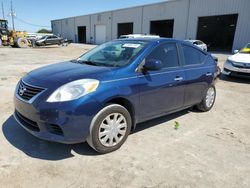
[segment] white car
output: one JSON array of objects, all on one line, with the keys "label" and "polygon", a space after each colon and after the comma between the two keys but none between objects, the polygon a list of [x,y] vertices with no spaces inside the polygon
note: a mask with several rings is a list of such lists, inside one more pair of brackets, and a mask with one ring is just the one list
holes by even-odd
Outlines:
[{"label": "white car", "polygon": [[203,51],[207,51],[207,45],[203,42],[199,40],[184,40],[191,43],[202,49]]},{"label": "white car", "polygon": [[160,38],[160,36],[158,35],[153,35],[139,34],[130,34],[126,35],[122,35],[119,37],[120,39],[127,38]]},{"label": "white car", "polygon": [[250,79],[250,43],[244,47],[244,48],[239,51],[237,50],[235,50],[235,54],[229,57],[228,58],[224,65],[224,68],[222,73],[225,75],[237,76],[242,77],[249,77]]}]

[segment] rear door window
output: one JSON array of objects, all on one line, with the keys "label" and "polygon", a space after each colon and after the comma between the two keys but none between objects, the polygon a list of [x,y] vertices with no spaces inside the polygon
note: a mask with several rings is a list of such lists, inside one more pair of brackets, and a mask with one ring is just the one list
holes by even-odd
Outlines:
[{"label": "rear door window", "polygon": [[182,45],[183,53],[185,61],[185,65],[195,65],[202,64],[204,61],[206,57],[206,54],[195,48],[190,46],[184,45]]},{"label": "rear door window", "polygon": [[164,43],[166,44],[162,44],[157,47],[147,56],[146,61],[149,60],[155,59],[156,60],[160,60],[162,62],[163,66],[163,68],[167,68],[180,66],[179,65],[178,55],[176,45],[175,43]]}]

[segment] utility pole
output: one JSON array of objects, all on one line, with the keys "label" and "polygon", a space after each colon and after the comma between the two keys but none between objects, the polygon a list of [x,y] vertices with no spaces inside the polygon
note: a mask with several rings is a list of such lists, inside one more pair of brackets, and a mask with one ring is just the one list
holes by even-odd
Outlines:
[{"label": "utility pole", "polygon": [[2,9],[3,19],[5,19],[5,15],[3,1],[2,3]]},{"label": "utility pole", "polygon": [[15,27],[14,18],[16,15],[13,9],[13,5],[12,0],[11,1],[11,10],[10,15],[12,18],[12,22],[13,30],[15,30]]}]

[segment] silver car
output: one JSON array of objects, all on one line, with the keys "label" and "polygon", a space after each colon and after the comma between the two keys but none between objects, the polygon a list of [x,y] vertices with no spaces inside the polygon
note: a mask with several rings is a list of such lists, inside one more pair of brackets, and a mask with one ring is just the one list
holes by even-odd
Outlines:
[{"label": "silver car", "polygon": [[207,51],[207,45],[203,42],[199,40],[184,40],[191,43],[202,49],[203,51]]}]

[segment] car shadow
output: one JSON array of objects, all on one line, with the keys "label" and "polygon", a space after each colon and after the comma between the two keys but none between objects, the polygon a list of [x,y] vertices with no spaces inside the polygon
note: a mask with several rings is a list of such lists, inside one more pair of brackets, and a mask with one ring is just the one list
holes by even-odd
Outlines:
[{"label": "car shadow", "polygon": [[135,130],[134,129],[133,134],[135,134],[146,129],[156,126],[165,122],[170,121],[177,118],[187,114],[191,112],[200,112],[194,108],[189,108],[191,109],[186,109],[172,114],[163,116],[158,118],[141,123],[137,124]]},{"label": "car shadow", "polygon": [[227,76],[223,74],[221,74],[219,78],[219,79],[223,81],[232,82],[244,84],[250,84],[250,79],[248,78],[243,78],[237,77]]},{"label": "car shadow", "polygon": [[8,141],[11,144],[16,148],[22,151],[27,155],[31,157],[46,160],[51,160],[53,161],[60,160],[68,158],[73,157],[72,151],[76,152],[77,154],[84,155],[97,155],[99,154],[95,151],[90,147],[89,147],[87,143],[75,144],[63,144],[57,143],[41,140],[35,137],[23,129],[16,121],[13,116],[10,116],[4,123],[2,126],[2,130],[5,137]]},{"label": "car shadow", "polygon": [[[73,144],[63,144],[52,142],[42,140],[35,137],[23,129],[16,121],[13,116],[10,116],[4,123],[2,126],[2,131],[5,137],[11,145],[25,153],[27,155],[34,158],[53,161],[61,160],[73,157],[72,151],[80,155],[94,156],[99,154],[90,147],[87,143]],[[190,109],[188,109],[169,115],[158,118],[142,123],[138,124],[132,134],[134,134],[149,128],[177,118],[186,114],[190,112]]]},{"label": "car shadow", "polygon": [[51,49],[63,47],[64,46],[53,45],[51,46],[36,46],[32,48],[34,49]]}]

